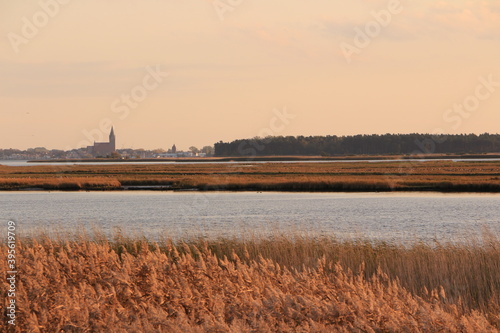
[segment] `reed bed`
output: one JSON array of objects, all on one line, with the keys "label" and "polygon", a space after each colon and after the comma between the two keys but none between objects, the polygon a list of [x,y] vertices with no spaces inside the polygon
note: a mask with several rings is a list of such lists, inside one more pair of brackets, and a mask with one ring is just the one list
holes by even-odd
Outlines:
[{"label": "reed bed", "polygon": [[55,165],[12,167],[0,166],[0,190],[15,190],[31,188],[70,190],[113,190],[128,186],[168,185],[175,189],[224,190],[295,191],[419,191],[426,190],[443,191],[500,192],[500,161],[471,162],[429,161],[431,162],[390,162],[368,163],[363,162],[319,163],[214,164],[136,165],[75,165],[59,166]]},{"label": "reed bed", "polygon": [[105,190],[120,189],[121,184],[117,179],[108,177],[31,177],[15,177],[11,178],[0,178],[0,190],[24,189],[37,188],[47,190]]},{"label": "reed bed", "polygon": [[[495,235],[486,233],[482,240],[465,244],[415,244],[407,246],[358,240],[342,241],[334,239],[293,236],[279,236],[264,238],[206,240],[197,239],[174,242],[168,239],[156,242],[117,235],[111,241],[101,234],[54,237],[25,237],[18,240],[18,324],[13,331],[24,332],[321,332],[329,331],[348,332],[499,332],[500,325],[500,242]],[[7,281],[1,280],[2,300],[6,299]],[[1,260],[0,267],[3,274],[7,271],[6,260]],[[6,258],[7,247],[0,245],[1,257]],[[6,320],[1,321],[0,331],[8,331]],[[2,313],[6,304],[2,302]]]}]

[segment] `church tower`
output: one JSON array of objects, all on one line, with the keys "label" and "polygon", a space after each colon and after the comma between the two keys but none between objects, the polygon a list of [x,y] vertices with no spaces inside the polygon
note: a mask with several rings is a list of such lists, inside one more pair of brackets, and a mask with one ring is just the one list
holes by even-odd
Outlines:
[{"label": "church tower", "polygon": [[115,142],[115,138],[114,129],[112,126],[109,136],[109,143],[113,152],[115,151],[116,147]]}]

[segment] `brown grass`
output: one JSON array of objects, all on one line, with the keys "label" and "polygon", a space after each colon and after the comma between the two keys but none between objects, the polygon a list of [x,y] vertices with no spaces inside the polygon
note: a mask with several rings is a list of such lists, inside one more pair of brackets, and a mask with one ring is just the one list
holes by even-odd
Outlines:
[{"label": "brown grass", "polygon": [[118,189],[121,187],[121,183],[115,178],[103,177],[38,177],[34,178],[28,177],[18,177],[14,178],[6,178],[0,179],[0,189],[6,190],[13,189],[18,189],[41,188],[47,190],[101,190]]},{"label": "brown grass", "polygon": [[119,189],[123,186],[171,185],[173,189],[226,190],[245,190],[316,191],[415,191],[424,190],[447,191],[500,192],[500,161],[473,162],[429,161],[431,162],[402,162],[354,163],[350,162],[332,163],[296,163],[190,164],[163,165],[159,164],[141,165],[81,165],[59,166],[53,165],[18,167],[0,166],[0,190],[15,190],[29,188],[80,190],[88,190]]},{"label": "brown grass", "polygon": [[[19,279],[17,299],[19,307],[17,332],[323,332],[327,331],[356,332],[499,332],[500,325],[500,241],[490,234],[480,242],[465,245],[418,244],[408,247],[389,244],[279,236],[271,239],[229,240],[197,240],[175,243],[171,241],[156,242],[128,239],[118,234],[113,242],[100,235],[91,239],[86,236],[56,240],[44,237],[18,240]],[[7,283],[1,280],[2,312],[5,306]],[[6,245],[0,246],[1,258],[6,258]],[[3,274],[6,270],[6,260],[1,260],[0,267]],[[6,320],[1,320],[0,330],[6,331]]]}]

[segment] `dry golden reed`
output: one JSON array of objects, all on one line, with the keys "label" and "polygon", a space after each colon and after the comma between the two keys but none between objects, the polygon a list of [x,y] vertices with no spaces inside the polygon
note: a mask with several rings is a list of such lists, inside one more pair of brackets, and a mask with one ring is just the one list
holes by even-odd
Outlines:
[{"label": "dry golden reed", "polygon": [[[158,242],[129,239],[119,235],[111,242],[103,236],[81,236],[56,240],[47,237],[23,238],[18,241],[19,280],[17,285],[18,321],[15,332],[498,332],[500,325],[500,242],[493,235],[477,244],[461,245],[431,245],[417,244],[409,247],[365,242],[278,236],[270,239],[232,240],[194,240],[175,243],[169,240]],[[6,300],[7,281],[1,280],[1,299]],[[5,316],[0,325],[0,331],[8,331]],[[1,258],[6,258],[7,245],[1,245]],[[4,259],[0,266],[3,277],[7,271]],[[1,312],[5,313],[5,300]]]},{"label": "dry golden reed", "polygon": [[84,189],[88,190],[92,189],[96,190],[115,189],[119,188],[121,185],[119,181],[113,178],[101,177],[53,177],[21,178],[8,178],[0,179],[0,188],[4,190],[11,189],[23,189],[35,187],[42,188],[48,190],[80,190]]},{"label": "dry golden reed", "polygon": [[171,185],[173,189],[226,190],[244,190],[317,191],[394,191],[398,190],[415,191],[427,190],[446,191],[500,192],[500,161],[472,162],[433,161],[423,162],[413,162],[405,161],[370,163],[365,162],[311,163],[295,163],[199,164],[96,165],[63,165],[24,166],[14,167],[0,166],[0,190],[16,190],[35,187],[52,190],[107,190],[119,189],[124,186]]}]

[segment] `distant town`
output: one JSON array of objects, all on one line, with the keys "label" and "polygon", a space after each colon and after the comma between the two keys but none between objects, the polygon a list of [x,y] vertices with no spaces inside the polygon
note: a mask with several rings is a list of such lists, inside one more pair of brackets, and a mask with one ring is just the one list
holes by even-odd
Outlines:
[{"label": "distant town", "polygon": [[0,159],[5,160],[76,159],[108,158],[115,159],[187,158],[220,157],[233,157],[244,156],[248,157],[265,156],[338,156],[361,155],[373,156],[382,155],[402,155],[421,156],[433,154],[474,155],[491,158],[498,158],[500,151],[500,134],[485,133],[481,134],[421,134],[417,133],[403,134],[383,134],[344,136],[331,135],[327,136],[270,136],[265,138],[239,139],[229,142],[218,141],[212,146],[206,146],[199,148],[192,146],[186,151],[177,149],[175,143],[168,149],[159,148],[154,150],[138,149],[116,149],[116,137],[114,129],[111,127],[108,142],[95,142],[89,146],[67,151],[54,149],[50,150],[43,147],[31,148],[26,150],[10,149],[0,149]]},{"label": "distant town", "polygon": [[160,148],[152,150],[127,148],[125,149],[116,149],[116,138],[113,127],[111,129],[108,142],[96,142],[91,146],[66,151],[57,149],[50,150],[43,147],[31,148],[26,150],[12,149],[0,149],[0,160],[17,160],[52,159],[68,159],[93,158],[136,159],[155,158],[210,157],[214,155],[214,148],[211,146],[205,146],[200,149],[191,145],[187,151],[178,150],[175,144],[167,150]]}]

